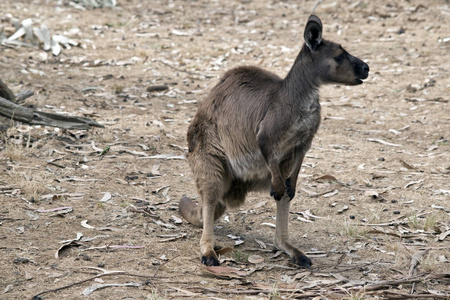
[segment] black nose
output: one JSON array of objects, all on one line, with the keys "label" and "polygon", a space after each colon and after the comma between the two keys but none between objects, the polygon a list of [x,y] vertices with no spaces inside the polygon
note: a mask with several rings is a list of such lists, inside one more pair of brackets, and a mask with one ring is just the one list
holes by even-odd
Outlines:
[{"label": "black nose", "polygon": [[369,67],[365,62],[363,66],[363,71],[368,72],[369,72]]},{"label": "black nose", "polygon": [[363,63],[360,70],[361,70],[359,76],[360,74],[361,79],[366,79],[368,77],[369,73],[369,66],[365,63]]}]

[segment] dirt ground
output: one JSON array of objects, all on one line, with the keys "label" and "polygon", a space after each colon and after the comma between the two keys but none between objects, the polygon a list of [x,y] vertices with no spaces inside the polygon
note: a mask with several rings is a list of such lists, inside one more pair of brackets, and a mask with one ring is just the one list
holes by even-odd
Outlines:
[{"label": "dirt ground", "polygon": [[[411,298],[450,297],[450,96],[450,5],[448,1],[323,1],[316,10],[324,25],[323,38],[335,41],[370,65],[370,76],[362,86],[325,86],[321,89],[322,123],[303,165],[290,217],[291,240],[310,256],[314,264],[310,271],[291,266],[287,256],[274,250],[272,242],[275,204],[268,194],[251,194],[241,209],[229,212],[214,227],[218,245],[235,249],[221,256],[223,268],[214,273],[200,264],[199,242],[201,230],[180,219],[177,203],[183,194],[197,197],[191,171],[186,160],[186,129],[199,103],[227,69],[240,65],[257,65],[282,76],[286,75],[303,43],[303,30],[307,19],[317,1],[181,1],[157,1],[119,0],[116,8],[81,9],[67,0],[0,1],[0,25],[6,35],[11,35],[11,16],[21,21],[31,17],[36,27],[46,23],[52,34],[63,34],[80,43],[56,56],[37,48],[0,46],[0,78],[16,93],[28,89],[36,93],[23,104],[49,112],[88,117],[106,126],[89,130],[66,130],[22,124],[3,119],[0,146],[0,299],[130,299],[245,299],[332,298],[357,299]],[[168,90],[152,91],[152,87],[166,85]],[[86,289],[104,283],[103,289]]]}]

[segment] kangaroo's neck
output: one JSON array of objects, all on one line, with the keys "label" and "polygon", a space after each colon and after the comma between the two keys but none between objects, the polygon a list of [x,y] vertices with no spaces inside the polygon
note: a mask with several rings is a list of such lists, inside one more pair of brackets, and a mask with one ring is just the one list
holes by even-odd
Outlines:
[{"label": "kangaroo's neck", "polygon": [[290,101],[299,102],[318,102],[318,90],[321,83],[315,62],[312,59],[309,53],[309,49],[304,44],[303,48],[298,55],[291,69],[283,81],[283,90]]}]

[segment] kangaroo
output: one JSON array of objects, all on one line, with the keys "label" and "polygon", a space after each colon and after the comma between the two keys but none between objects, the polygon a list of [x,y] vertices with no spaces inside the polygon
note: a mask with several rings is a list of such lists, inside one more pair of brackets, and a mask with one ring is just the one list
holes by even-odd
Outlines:
[{"label": "kangaroo", "polygon": [[268,71],[253,66],[243,66],[228,70],[199,106],[196,114],[189,126],[187,134],[189,163],[192,170],[200,200],[198,205],[184,195],[179,204],[180,214],[190,223],[203,228],[200,244],[203,264],[210,266],[219,266],[219,261],[214,249],[214,221],[221,217],[227,209],[236,208],[243,203],[248,192],[266,190],[276,201],[276,225],[274,241],[275,246],[289,255],[293,263],[311,269],[312,262],[305,254],[289,242],[288,225],[290,202],[295,195],[298,176],[304,157],[310,146],[321,120],[318,88],[321,84],[334,83],[348,85],[360,85],[369,75],[369,66],[358,58],[351,55],[338,44],[322,39],[322,22],[317,16],[311,15],[307,22],[304,33],[304,44],[292,67],[284,79]]}]

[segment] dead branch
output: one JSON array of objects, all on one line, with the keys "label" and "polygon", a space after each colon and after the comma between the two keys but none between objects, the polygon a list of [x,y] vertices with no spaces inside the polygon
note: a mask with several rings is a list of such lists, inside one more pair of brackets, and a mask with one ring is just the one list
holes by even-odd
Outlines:
[{"label": "dead branch", "polygon": [[66,116],[58,114],[42,112],[31,108],[27,108],[16,104],[0,96],[0,115],[13,120],[33,125],[42,125],[62,128],[65,129],[90,129],[92,126],[97,127],[104,128],[104,126],[90,119],[82,117]]},{"label": "dead branch", "polygon": [[16,99],[15,103],[19,104],[24,102],[25,99],[35,94],[33,93],[35,92],[28,90],[26,90],[16,95]]},{"label": "dead branch", "polygon": [[65,129],[89,129],[92,127],[97,127],[104,128],[104,126],[91,119],[81,117],[67,116],[59,114],[42,112],[34,109],[21,106],[22,105],[15,104],[34,94],[30,91],[26,91],[16,96],[8,86],[0,79],[0,115],[9,119],[32,125],[42,125],[62,128]]},{"label": "dead branch", "polygon": [[15,95],[9,87],[0,79],[0,97],[1,97],[10,101],[15,102],[16,102],[16,97]]}]

